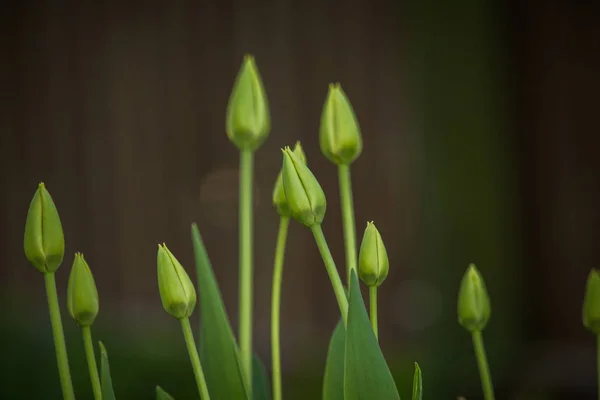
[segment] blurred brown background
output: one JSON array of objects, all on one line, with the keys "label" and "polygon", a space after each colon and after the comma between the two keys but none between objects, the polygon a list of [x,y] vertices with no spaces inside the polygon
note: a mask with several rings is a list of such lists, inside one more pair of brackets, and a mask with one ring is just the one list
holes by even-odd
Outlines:
[{"label": "blurred brown background", "polygon": [[[600,88],[600,3],[589,1],[333,1],[211,1],[4,2],[0,16],[0,180],[0,281],[2,297],[1,399],[61,397],[41,276],[25,260],[22,248],[23,227],[29,202],[39,181],[45,181],[61,213],[68,253],[57,277],[62,304],[73,252],[82,251],[94,271],[102,306],[93,334],[107,344],[118,398],[150,398],[157,383],[179,398],[194,398],[194,384],[178,325],[162,310],[156,284],[156,245],[163,240],[193,274],[189,224],[199,222],[235,330],[237,325],[237,152],[224,133],[225,107],[244,53],[254,53],[270,99],[273,131],[257,154],[255,192],[255,347],[270,368],[269,308],[273,254],[278,218],[271,205],[271,188],[281,163],[280,148],[301,139],[313,170],[325,189],[329,208],[323,227],[339,267],[344,263],[336,170],[318,151],[318,124],[328,82],[341,81],[357,113],[364,135],[364,152],[352,167],[359,241],[367,220],[374,220],[385,239],[391,261],[390,276],[380,291],[380,341],[404,398],[409,395],[413,360],[422,364],[426,399],[482,398],[469,336],[456,324],[456,290],[467,264],[475,261],[487,281],[494,313],[484,335],[499,399],[576,399],[596,398],[595,340],[580,324],[583,289],[590,268],[599,266],[600,220],[600,170],[597,99]],[[284,275],[282,334],[285,398],[319,399],[325,354],[339,312],[319,255],[310,233],[295,223],[291,228]],[[78,330],[64,311],[63,318],[78,398],[92,398]]]}]

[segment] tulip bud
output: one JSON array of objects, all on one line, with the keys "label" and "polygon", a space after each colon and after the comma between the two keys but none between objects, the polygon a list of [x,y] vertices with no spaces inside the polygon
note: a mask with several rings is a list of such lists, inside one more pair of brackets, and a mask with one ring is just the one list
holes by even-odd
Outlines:
[{"label": "tulip bud", "polygon": [[381,285],[388,275],[389,269],[389,262],[386,249],[380,234],[373,222],[368,222],[367,226],[364,232],[359,254],[359,276],[364,283],[370,287],[374,286],[377,287]]},{"label": "tulip bud", "polygon": [[34,267],[43,273],[56,271],[62,262],[64,254],[64,249],[65,245],[62,227],[59,215],[55,205],[49,193],[46,189],[44,184],[40,183],[30,205],[26,220],[24,238],[24,249],[26,257]]},{"label": "tulip bud", "polygon": [[[291,215],[285,194],[283,186],[283,180],[281,170],[277,177],[273,193],[273,203],[279,215],[284,217],[288,217]],[[304,164],[306,164],[306,156],[299,141],[297,141],[294,147],[293,153],[299,157]]]},{"label": "tulip bud", "polygon": [[485,284],[481,275],[474,264],[470,264],[462,280],[459,292],[458,301],[458,321],[464,328],[471,332],[483,330],[487,323],[491,314],[491,308],[489,298]]},{"label": "tulip bud", "polygon": [[270,116],[267,96],[253,56],[246,55],[235,82],[228,104],[226,122],[226,131],[229,138],[240,150],[256,150],[266,139],[270,131]]},{"label": "tulip bud", "polygon": [[346,95],[342,89],[339,83],[329,85],[329,91],[326,99],[321,118],[320,133],[320,145],[322,153],[331,161],[336,164],[350,164],[362,153],[362,139],[359,125],[352,107]]},{"label": "tulip bud", "polygon": [[196,294],[195,289],[188,275],[185,270],[179,262],[163,243],[159,247],[157,256],[158,276],[159,291],[164,309],[175,318],[180,319],[189,317],[192,313],[196,304]]},{"label": "tulip bud", "polygon": [[87,326],[93,323],[98,313],[99,307],[99,302],[97,290],[93,276],[87,263],[81,253],[76,253],[72,268],[70,273],[67,290],[67,305],[68,311],[72,318],[81,326]]},{"label": "tulip bud", "polygon": [[283,157],[282,176],[284,191],[291,215],[295,219],[308,227],[315,225],[321,224],[325,214],[326,208],[326,200],[325,195],[320,185],[315,177],[300,157],[293,153],[288,146],[283,151]]},{"label": "tulip bud", "polygon": [[588,277],[583,307],[583,323],[585,327],[595,334],[600,335],[600,275],[597,270],[593,269],[590,273]]}]

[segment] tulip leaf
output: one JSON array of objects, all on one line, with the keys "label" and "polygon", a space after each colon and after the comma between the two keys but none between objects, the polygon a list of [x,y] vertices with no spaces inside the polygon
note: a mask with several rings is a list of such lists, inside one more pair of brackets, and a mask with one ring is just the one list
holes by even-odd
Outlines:
[{"label": "tulip leaf", "polygon": [[175,400],[172,396],[165,391],[159,386],[156,386],[156,400]]},{"label": "tulip leaf", "polygon": [[344,374],[345,340],[345,330],[342,319],[337,324],[330,340],[329,348],[326,361],[325,371],[323,385],[323,400],[344,400]]},{"label": "tulip leaf", "polygon": [[270,385],[269,379],[268,379],[265,366],[257,354],[254,354],[253,359],[253,383],[252,387],[253,395],[253,400],[271,400]]},{"label": "tulip leaf", "polygon": [[197,273],[200,321],[200,335],[199,352],[207,384],[211,398],[218,399],[248,399],[248,395],[244,379],[239,368],[239,349],[233,334],[218,285],[205,247],[195,222],[192,226],[192,239]]},{"label": "tulip leaf", "polygon": [[102,400],[115,400],[116,398],[114,392],[110,370],[107,352],[105,347],[102,342],[99,342],[99,345],[101,353],[101,382]]},{"label": "tulip leaf", "polygon": [[356,272],[352,269],[351,277],[345,347],[344,396],[345,400],[369,400],[373,399],[384,400],[399,400],[400,397],[392,375],[372,329],[362,296]]},{"label": "tulip leaf", "polygon": [[413,382],[412,400],[422,400],[422,377],[421,370],[418,363],[415,362],[415,370]]}]

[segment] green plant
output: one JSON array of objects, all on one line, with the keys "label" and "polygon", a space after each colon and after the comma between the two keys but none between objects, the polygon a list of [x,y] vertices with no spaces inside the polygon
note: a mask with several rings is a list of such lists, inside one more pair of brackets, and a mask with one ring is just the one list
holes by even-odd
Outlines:
[{"label": "green plant", "polygon": [[[325,193],[309,166],[300,142],[282,150],[282,167],[275,180],[273,204],[280,218],[274,258],[271,319],[272,350],[271,387],[263,363],[252,350],[253,246],[252,190],[254,154],[268,137],[271,128],[268,101],[254,58],[246,55],[233,88],[226,114],[226,133],[240,151],[239,276],[240,319],[239,345],[233,333],[209,257],[197,225],[190,225],[197,279],[197,289],[185,269],[164,244],[158,244],[157,275],[158,289],[164,310],[180,322],[201,399],[248,400],[283,399],[280,356],[280,307],[288,227],[292,219],[311,230],[340,309],[340,318],[331,337],[324,371],[322,397],[327,400],[400,399],[400,394],[379,344],[377,291],[389,274],[390,264],[382,236],[372,222],[367,222],[359,252],[357,248],[350,166],[363,150],[360,127],[349,100],[339,84],[330,85],[321,117],[319,140],[322,154],[337,166],[345,247],[345,284],[340,276],[321,226],[326,214],[327,206]],[[40,183],[30,205],[25,225],[24,248],[27,259],[44,276],[62,392],[65,399],[74,399],[67,354],[55,283],[55,274],[63,260],[65,246],[61,222],[55,205],[44,184]],[[96,363],[91,327],[99,311],[99,297],[91,270],[81,253],[76,253],[69,279],[67,295],[67,311],[81,328],[95,400],[115,399],[107,351],[100,341],[100,373]],[[483,341],[482,333],[491,315],[490,301],[482,275],[472,263],[468,268],[460,285],[457,307],[458,323],[471,333],[485,400],[494,400],[494,391]],[[600,275],[594,270],[589,276],[583,308],[583,324],[597,336],[600,365]],[[415,363],[412,393],[412,400],[423,399],[422,369]],[[200,329],[196,340],[189,319],[196,308],[197,299],[196,288],[199,296]],[[369,287],[369,313],[360,290],[360,280]],[[156,385],[156,399],[174,399],[164,390]]]}]

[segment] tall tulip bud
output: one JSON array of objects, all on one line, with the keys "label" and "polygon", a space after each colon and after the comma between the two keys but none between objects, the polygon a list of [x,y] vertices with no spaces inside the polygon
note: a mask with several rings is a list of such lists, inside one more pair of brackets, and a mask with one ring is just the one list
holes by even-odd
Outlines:
[{"label": "tall tulip bud", "polygon": [[69,278],[67,292],[67,306],[70,316],[81,326],[87,326],[92,324],[96,318],[99,310],[99,303],[98,294],[94,278],[88,265],[81,253],[76,253],[74,261]]},{"label": "tall tulip bud", "polygon": [[245,55],[240,71],[239,71],[228,103],[226,121],[226,131],[229,138],[240,150],[256,150],[266,139],[270,131],[270,113],[266,93],[253,56]]},{"label": "tall tulip bud", "polygon": [[26,220],[24,238],[24,249],[26,257],[34,267],[43,273],[56,271],[62,262],[65,248],[64,237],[61,222],[57,209],[49,193],[46,189],[44,183],[40,183],[30,204]]},{"label": "tall tulip bud", "polygon": [[377,287],[381,285],[388,275],[389,269],[389,262],[387,252],[381,236],[373,222],[368,222],[367,226],[364,233],[359,254],[359,276],[364,283],[370,287]]},{"label": "tall tulip bud", "polygon": [[[279,215],[284,217],[288,217],[291,215],[283,187],[283,183],[282,172],[280,171],[277,177],[273,192],[273,203]],[[306,156],[299,141],[297,141],[294,147],[293,153],[305,164],[307,163]]]},{"label": "tall tulip bud", "polygon": [[331,161],[336,164],[350,164],[361,154],[363,144],[359,125],[351,104],[339,83],[329,85],[329,90],[322,113],[320,129],[320,145],[322,153]]},{"label": "tall tulip bud", "polygon": [[487,323],[491,314],[491,309],[490,302],[485,283],[480,273],[474,264],[470,264],[462,280],[459,292],[458,301],[458,321],[464,328],[471,332],[479,331],[483,330]]},{"label": "tall tulip bud", "polygon": [[196,294],[195,289],[188,275],[183,267],[163,242],[159,247],[157,256],[158,278],[159,291],[164,309],[171,315],[178,319],[190,317],[196,305]]},{"label": "tall tulip bud", "polygon": [[288,146],[283,151],[283,156],[282,177],[284,190],[291,216],[299,222],[309,227],[320,224],[324,217],[326,210],[326,200],[325,195],[320,185],[314,175],[306,165]]},{"label": "tall tulip bud", "polygon": [[593,269],[590,273],[588,277],[583,307],[583,323],[585,327],[595,334],[600,335],[600,275],[597,270]]}]

